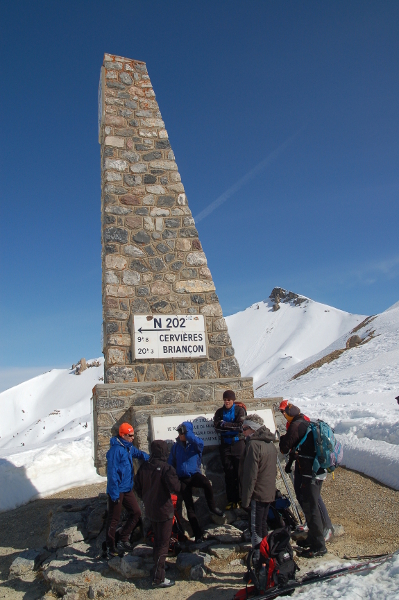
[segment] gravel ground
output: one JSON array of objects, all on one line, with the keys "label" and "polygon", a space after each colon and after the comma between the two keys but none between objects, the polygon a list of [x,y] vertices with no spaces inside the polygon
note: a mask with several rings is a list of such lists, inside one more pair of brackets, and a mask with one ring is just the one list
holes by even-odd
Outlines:
[{"label": "gravel ground", "polygon": [[[328,545],[329,553],[322,561],[350,556],[377,554],[393,551],[399,549],[399,492],[382,485],[375,481],[358,473],[341,468],[336,471],[334,481],[330,475],[323,486],[323,496],[333,523],[343,525],[346,535],[333,539]],[[7,581],[9,566],[16,556],[23,550],[29,548],[39,548],[45,545],[48,533],[48,513],[67,501],[93,497],[105,490],[105,483],[71,489],[0,514],[0,598],[11,600],[35,600],[43,597],[45,593],[44,583],[37,579],[31,582]],[[148,581],[144,580],[140,583],[136,593],[130,594],[130,598],[146,598],[154,600],[176,597],[180,599],[201,600],[230,600],[234,594],[234,590],[242,586],[242,575],[246,568],[240,565],[227,565],[221,561],[213,560],[210,566],[212,571],[203,582],[177,581],[176,587],[165,590],[156,590],[148,589]],[[315,561],[298,559],[302,574],[315,566]],[[171,561],[170,576],[179,578]],[[240,558],[243,555],[234,555],[229,560]],[[53,598],[48,593],[45,598]]]}]

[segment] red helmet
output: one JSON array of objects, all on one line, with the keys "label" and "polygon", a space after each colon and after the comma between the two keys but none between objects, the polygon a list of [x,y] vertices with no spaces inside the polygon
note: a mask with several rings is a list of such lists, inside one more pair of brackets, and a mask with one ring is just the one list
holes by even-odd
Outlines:
[{"label": "red helmet", "polygon": [[288,404],[288,400],[284,400],[280,403],[279,408],[279,410],[283,412],[284,412]]}]

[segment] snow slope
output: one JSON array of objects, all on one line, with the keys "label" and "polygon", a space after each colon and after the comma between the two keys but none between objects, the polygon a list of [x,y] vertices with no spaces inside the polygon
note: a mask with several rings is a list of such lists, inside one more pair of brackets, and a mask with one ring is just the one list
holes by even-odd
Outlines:
[{"label": "snow slope", "polygon": [[[344,443],[344,464],[348,467],[366,474],[394,488],[399,490],[399,407],[394,398],[399,394],[399,303],[377,316],[356,333],[364,340],[374,329],[374,337],[366,343],[346,351],[337,359],[292,381],[293,376],[309,365],[335,350],[344,348],[350,333],[347,331],[313,356],[314,340],[307,332],[311,329],[316,337],[324,325],[324,317],[316,303],[308,300],[309,312],[312,311],[314,321],[310,325],[302,307],[290,305],[281,305],[278,323],[266,302],[259,310],[251,308],[226,319],[241,368],[243,377],[261,372],[267,383],[256,390],[256,397],[283,396],[300,407],[303,412],[313,419],[321,418],[333,426],[338,438]],[[343,313],[339,324],[335,321],[334,335],[347,326],[352,327],[351,320],[364,318]],[[293,357],[290,363],[281,356],[282,351],[277,346],[278,330],[283,330],[284,352],[288,350]],[[257,343],[258,353],[251,361],[242,358],[243,348],[252,349]],[[277,330],[275,335],[261,335],[266,332],[260,325],[262,318],[264,323]],[[305,357],[301,362],[297,362],[298,355],[291,350],[298,346]],[[258,327],[252,327],[251,315],[259,313]],[[258,339],[262,339],[267,347],[270,342],[271,348],[258,345]],[[301,315],[307,326],[302,327]],[[330,313],[334,314],[334,309],[327,307]],[[278,360],[273,354],[273,350],[278,354]],[[319,336],[319,342],[327,338]],[[292,326],[296,322],[297,332]]]},{"label": "snow slope", "polygon": [[272,374],[288,368],[321,351],[365,319],[365,315],[354,315],[314,301],[299,295],[301,305],[294,302],[281,302],[277,311],[272,310],[275,303],[271,299],[254,304],[245,310],[230,316],[226,320],[237,358],[243,375],[253,377],[255,389],[266,382]]},{"label": "snow slope", "polygon": [[72,370],[56,369],[18,385],[0,394],[1,419],[0,428],[0,510],[6,510],[27,502],[36,497],[45,496],[55,492],[75,486],[101,481],[94,468],[92,456],[91,422],[91,391],[103,375],[103,359],[99,359],[101,366],[88,368],[77,377]]}]

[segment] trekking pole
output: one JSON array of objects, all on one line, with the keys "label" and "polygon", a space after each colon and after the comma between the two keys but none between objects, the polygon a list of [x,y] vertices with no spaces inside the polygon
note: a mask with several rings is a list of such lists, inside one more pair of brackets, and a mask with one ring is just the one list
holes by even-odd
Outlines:
[{"label": "trekking pole", "polygon": [[291,491],[289,487],[288,482],[283,469],[280,461],[278,457],[277,458],[277,464],[283,481],[285,486],[292,505],[294,511],[296,516],[300,523],[301,524],[303,524],[301,517],[297,508],[295,500],[292,495]]}]

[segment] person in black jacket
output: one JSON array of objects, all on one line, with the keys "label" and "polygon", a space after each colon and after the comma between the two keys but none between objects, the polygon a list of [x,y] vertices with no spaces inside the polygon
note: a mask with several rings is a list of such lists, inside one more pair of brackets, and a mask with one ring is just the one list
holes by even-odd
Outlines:
[{"label": "person in black jacket", "polygon": [[[307,539],[298,541],[298,545],[306,548],[302,555],[311,558],[323,555],[327,553],[323,531],[323,525],[318,504],[322,486],[322,482],[326,477],[325,469],[319,469],[315,480],[312,476],[312,467],[316,454],[313,435],[311,431],[296,456],[297,463],[301,477],[301,484],[302,508],[306,518],[309,529]],[[280,437],[280,451],[284,454],[294,451],[307,432],[309,422],[300,412],[300,408],[288,403],[283,412],[283,416],[290,423],[286,434]]]},{"label": "person in black jacket", "polygon": [[244,437],[242,431],[243,422],[245,418],[245,409],[235,403],[236,396],[233,390],[226,390],[223,395],[224,406],[218,409],[214,416],[214,426],[216,430],[221,436],[220,454],[225,474],[225,478],[227,501],[226,510],[230,510],[234,508],[238,508],[240,502],[239,483],[239,464],[245,448]]},{"label": "person in black jacket", "polygon": [[153,557],[154,565],[152,572],[152,585],[156,587],[170,587],[176,583],[165,577],[165,561],[168,554],[170,537],[172,530],[174,511],[171,494],[180,492],[181,486],[175,470],[172,466],[167,463],[168,453],[167,443],[162,440],[156,440],[151,443],[151,453],[149,461],[141,465],[135,477],[134,489],[145,505],[146,516],[150,519],[154,535]]}]

